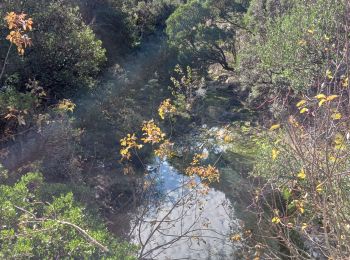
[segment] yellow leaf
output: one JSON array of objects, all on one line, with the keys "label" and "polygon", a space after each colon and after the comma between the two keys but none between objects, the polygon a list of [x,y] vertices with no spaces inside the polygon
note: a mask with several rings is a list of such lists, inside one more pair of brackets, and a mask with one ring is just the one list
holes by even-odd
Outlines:
[{"label": "yellow leaf", "polygon": [[120,152],[121,155],[126,155],[128,152],[129,151],[125,149],[121,149]]},{"label": "yellow leaf", "polygon": [[234,235],[233,234],[230,238],[231,241],[240,241],[241,240],[241,236],[238,234]]},{"label": "yellow leaf", "polygon": [[326,73],[327,78],[329,79],[333,79],[332,72],[329,70],[327,70]]},{"label": "yellow leaf", "polygon": [[308,227],[306,223],[303,223],[301,227],[301,228],[303,231]]},{"label": "yellow leaf", "polygon": [[150,143],[155,144],[160,142],[164,140],[165,135],[158,126],[154,123],[153,119],[149,121],[143,123],[142,129],[144,138],[141,138],[141,140],[145,143]]},{"label": "yellow leaf", "polygon": [[343,80],[342,85],[345,89],[346,88],[349,86],[349,78],[347,77]]},{"label": "yellow leaf", "polygon": [[225,135],[224,140],[225,143],[229,143],[233,141],[233,138],[229,135]]},{"label": "yellow leaf", "polygon": [[339,113],[333,113],[331,116],[332,119],[334,120],[338,120],[342,118],[342,115]]},{"label": "yellow leaf", "polygon": [[324,103],[326,102],[326,99],[322,99],[323,100],[320,100],[319,104],[318,104],[320,108],[323,104]]},{"label": "yellow leaf", "polygon": [[64,111],[68,111],[73,112],[76,106],[76,104],[74,104],[71,100],[67,99],[65,99],[61,100],[58,104],[58,109]]},{"label": "yellow leaf", "polygon": [[342,134],[338,133],[335,136],[334,142],[335,144],[335,149],[342,150],[345,148],[345,139]]},{"label": "yellow leaf", "polygon": [[302,100],[300,101],[295,105],[298,107],[299,107],[303,106],[306,102],[306,100]]},{"label": "yellow leaf", "polygon": [[321,94],[316,95],[315,98],[320,99],[326,99],[326,96],[325,95],[321,93]]},{"label": "yellow leaf", "polygon": [[301,170],[297,175],[298,178],[302,180],[303,180],[307,177],[306,176],[304,169],[302,168]]},{"label": "yellow leaf", "polygon": [[326,98],[327,101],[331,101],[339,97],[338,95],[331,95]]},{"label": "yellow leaf", "polygon": [[330,156],[329,159],[330,162],[335,162],[336,161],[336,157],[332,156]]},{"label": "yellow leaf", "polygon": [[300,111],[301,115],[302,114],[306,112],[309,111],[308,108],[304,107],[306,108],[302,108]]},{"label": "yellow leaf", "polygon": [[294,202],[299,212],[302,214],[305,212],[304,206],[304,202],[302,201],[296,200],[292,201]]},{"label": "yellow leaf", "polygon": [[175,113],[176,112],[176,108],[175,106],[171,104],[171,100],[169,99],[165,99],[160,105],[158,109],[159,116],[164,120],[166,115],[169,114]]},{"label": "yellow leaf", "polygon": [[272,125],[269,130],[272,131],[276,130],[276,129],[280,128],[280,124],[274,124],[276,125]]},{"label": "yellow leaf", "polygon": [[273,222],[271,223],[277,224],[281,222],[281,219],[278,217],[273,217],[271,221]]},{"label": "yellow leaf", "polygon": [[303,39],[302,38],[299,42],[298,40],[298,45],[303,46],[304,46],[308,43]]},{"label": "yellow leaf", "polygon": [[272,160],[276,160],[278,156],[279,152],[278,150],[274,149],[272,149],[272,157],[271,155],[272,159]]},{"label": "yellow leaf", "polygon": [[318,184],[316,187],[316,191],[319,193],[321,193],[323,190],[322,184]]}]

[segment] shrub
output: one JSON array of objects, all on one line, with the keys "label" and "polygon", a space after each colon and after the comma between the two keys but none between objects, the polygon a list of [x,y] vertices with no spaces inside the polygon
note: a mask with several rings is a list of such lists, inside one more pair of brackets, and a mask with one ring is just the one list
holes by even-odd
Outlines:
[{"label": "shrub", "polygon": [[86,209],[74,201],[72,193],[62,194],[58,197],[53,197],[51,201],[42,201],[39,196],[41,188],[45,184],[41,175],[37,173],[29,173],[24,176],[13,186],[0,185],[0,219],[2,224],[0,228],[0,257],[7,259],[41,259],[64,258],[80,258],[85,259],[90,258],[97,259],[136,259],[132,256],[135,248],[128,244],[119,242],[108,233],[103,225],[98,222],[98,219],[92,217]]}]

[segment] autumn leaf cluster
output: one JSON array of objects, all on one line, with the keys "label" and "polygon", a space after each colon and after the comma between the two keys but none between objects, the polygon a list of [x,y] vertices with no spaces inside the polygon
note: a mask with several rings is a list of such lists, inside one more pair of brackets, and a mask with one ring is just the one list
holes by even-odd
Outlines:
[{"label": "autumn leaf cluster", "polygon": [[160,118],[164,120],[166,115],[171,114],[176,112],[176,108],[175,106],[171,104],[171,100],[169,99],[165,99],[160,105],[158,109],[158,111]]},{"label": "autumn leaf cluster", "polygon": [[5,38],[8,40],[17,47],[17,50],[20,55],[24,55],[25,48],[32,45],[32,41],[27,34],[27,32],[32,30],[33,22],[32,18],[30,18],[26,19],[27,15],[23,13],[19,14],[17,14],[14,12],[10,12],[6,14],[5,20],[7,23],[8,28],[10,31],[9,35]]}]

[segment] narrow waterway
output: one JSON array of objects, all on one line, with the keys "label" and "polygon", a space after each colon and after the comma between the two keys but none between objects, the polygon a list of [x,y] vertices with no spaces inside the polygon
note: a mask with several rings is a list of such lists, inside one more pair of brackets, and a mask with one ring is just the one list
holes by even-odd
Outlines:
[{"label": "narrow waterway", "polygon": [[193,179],[180,173],[166,161],[156,160],[154,164],[149,166],[149,172],[148,181],[156,186],[152,191],[153,195],[149,205],[140,206],[132,220],[132,241],[137,244],[141,245],[140,257],[146,259],[232,259],[237,248],[237,244],[233,245],[229,238],[231,234],[239,232],[239,222],[235,216],[234,208],[224,193],[213,188],[206,187],[200,183],[200,179]]},{"label": "narrow waterway", "polygon": [[[202,183],[198,177],[190,177],[177,170],[169,161],[156,158],[147,167],[147,173],[144,180],[145,191],[140,206],[130,214],[130,229],[129,238],[134,243],[140,245],[139,259],[236,259],[236,255],[242,245],[237,241],[233,242],[229,239],[234,235],[240,235],[243,229],[242,212],[236,212],[231,185],[239,186],[241,181],[234,169],[230,167],[223,167],[222,163],[218,163],[228,148],[225,144],[218,144],[222,129],[214,128],[205,131],[216,138],[205,138],[208,142],[204,144],[199,141],[202,137],[193,134],[190,148],[207,154],[207,158],[204,163],[217,163],[221,174],[220,181],[214,185],[209,186]],[[227,195],[223,192],[231,191]]]}]

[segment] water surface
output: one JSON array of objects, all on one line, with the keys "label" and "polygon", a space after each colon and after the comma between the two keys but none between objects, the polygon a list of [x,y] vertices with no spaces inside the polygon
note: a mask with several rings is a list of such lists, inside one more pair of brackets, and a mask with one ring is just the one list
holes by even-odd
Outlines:
[{"label": "water surface", "polygon": [[153,165],[148,166],[149,174],[148,181],[155,186],[149,199],[147,204],[139,207],[136,214],[131,218],[132,225],[131,233],[132,241],[141,246],[140,254],[145,259],[232,259],[239,246],[237,243],[233,244],[229,239],[232,234],[236,234],[240,229],[240,221],[236,218],[234,209],[230,201],[223,192],[216,189],[203,186],[198,179],[193,179],[179,172],[166,161],[156,160]]}]

